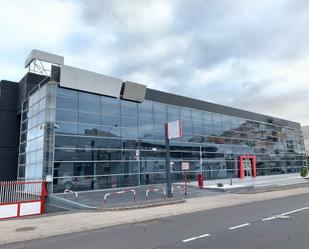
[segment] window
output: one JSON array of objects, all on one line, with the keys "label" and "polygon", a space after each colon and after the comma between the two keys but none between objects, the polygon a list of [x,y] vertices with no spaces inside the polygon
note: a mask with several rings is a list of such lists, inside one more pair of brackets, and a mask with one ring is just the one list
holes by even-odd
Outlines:
[{"label": "window", "polygon": [[57,95],[60,96],[75,98],[77,99],[78,93],[77,91],[71,90],[64,88],[58,87],[57,90]]},{"label": "window", "polygon": [[137,128],[137,119],[128,118],[122,117],[121,120],[121,127],[133,128]]},{"label": "window", "polygon": [[96,114],[88,113],[84,113],[80,112],[79,115],[79,123],[91,124],[95,124],[100,125],[100,115]]},{"label": "window", "polygon": [[168,115],[168,119],[169,123],[171,121],[179,120],[180,108],[176,106],[174,106],[168,105],[167,108]]},{"label": "window", "polygon": [[100,136],[100,126],[84,124],[79,124],[78,127],[78,134],[82,135],[93,136]]},{"label": "window", "polygon": [[100,113],[100,103],[95,101],[91,101],[85,100],[80,99],[79,102],[79,111],[84,112],[96,113]]},{"label": "window", "polygon": [[78,109],[78,103],[77,99],[68,98],[64,98],[59,96],[57,96],[57,101],[56,99],[57,107],[57,108],[64,109],[73,110],[77,111]]},{"label": "window", "polygon": [[77,124],[67,123],[57,122],[57,128],[55,129],[55,133],[58,134],[69,134],[76,135],[77,133]]},{"label": "window", "polygon": [[167,120],[167,114],[166,105],[159,103],[153,103],[154,115],[154,120],[157,122],[161,122],[165,123]]},{"label": "window", "polygon": [[107,126],[118,127],[120,126],[120,117],[114,116],[106,116],[101,115],[101,125]]},{"label": "window", "polygon": [[120,100],[115,98],[105,97],[101,97],[101,114],[108,115],[113,115],[120,116]]},{"label": "window", "polygon": [[63,121],[68,122],[77,123],[78,117],[78,113],[73,111],[59,110],[57,110],[56,113],[56,121]]},{"label": "window", "polygon": [[123,100],[121,102],[121,116],[125,116],[133,118],[137,118],[137,103]]}]

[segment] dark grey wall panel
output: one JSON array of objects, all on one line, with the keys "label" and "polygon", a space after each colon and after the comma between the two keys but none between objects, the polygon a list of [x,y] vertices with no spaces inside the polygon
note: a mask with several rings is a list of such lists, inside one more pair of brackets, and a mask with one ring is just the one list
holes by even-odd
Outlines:
[{"label": "dark grey wall panel", "polygon": [[0,181],[15,180],[16,180],[17,176],[17,153],[15,148],[14,148],[11,149],[7,148],[4,150],[0,148],[0,172]]},{"label": "dark grey wall panel", "polygon": [[0,93],[1,91],[0,100],[0,180],[12,180],[16,179],[17,175],[18,146],[19,144],[19,119],[17,115],[17,110],[18,88],[19,86],[17,82],[1,81],[0,84]]},{"label": "dark grey wall panel", "polygon": [[19,88],[18,103],[17,101],[18,107],[18,111],[21,107],[22,101],[26,99],[30,91],[32,90],[40,84],[44,84],[48,82],[50,78],[50,77],[42,75],[38,75],[33,73],[27,73],[21,80],[19,83]]},{"label": "dark grey wall panel", "polygon": [[247,111],[225,106],[203,101],[182,96],[164,92],[147,88],[146,95],[145,99],[174,105],[196,109],[223,114],[226,115],[234,116],[247,119],[255,120],[268,123],[272,123],[280,125],[298,129],[300,128],[300,124],[296,122],[281,119],[269,116]]}]

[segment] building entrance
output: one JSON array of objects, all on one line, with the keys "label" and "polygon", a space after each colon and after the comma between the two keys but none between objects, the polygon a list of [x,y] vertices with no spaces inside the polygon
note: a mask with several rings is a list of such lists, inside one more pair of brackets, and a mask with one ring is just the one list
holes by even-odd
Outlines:
[{"label": "building entrance", "polygon": [[242,179],[246,177],[256,177],[256,156],[240,156],[239,161],[239,177]]},{"label": "building entrance", "polygon": [[249,159],[245,159],[243,160],[244,168],[244,176],[247,177],[252,177],[252,167],[251,160]]}]

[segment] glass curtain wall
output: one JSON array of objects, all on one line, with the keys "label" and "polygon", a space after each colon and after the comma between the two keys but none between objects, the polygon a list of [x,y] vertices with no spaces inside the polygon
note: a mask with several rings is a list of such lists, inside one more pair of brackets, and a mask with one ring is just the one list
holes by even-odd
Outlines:
[{"label": "glass curtain wall", "polygon": [[23,102],[22,106],[21,117],[20,140],[18,170],[18,179],[42,179],[46,177],[46,175],[52,175],[53,171],[53,155],[54,145],[53,143],[54,137],[55,105],[55,95],[57,86],[52,84],[47,84],[42,87],[29,96],[27,100]]},{"label": "glass curtain wall", "polygon": [[303,136],[301,130],[229,116],[170,105],[146,100],[142,103],[138,103],[66,89],[58,87],[56,101],[56,118],[53,182],[54,192],[61,192],[65,189],[84,190],[125,187],[165,182],[165,156],[164,123],[180,119],[183,125],[183,138],[174,140],[170,142],[173,181],[183,181],[181,162],[189,162],[190,168],[188,174],[191,179],[196,179],[196,174],[202,171],[205,179],[217,179],[239,176],[238,168],[240,155],[257,155],[257,175],[281,174],[285,173],[298,172],[305,162]]}]

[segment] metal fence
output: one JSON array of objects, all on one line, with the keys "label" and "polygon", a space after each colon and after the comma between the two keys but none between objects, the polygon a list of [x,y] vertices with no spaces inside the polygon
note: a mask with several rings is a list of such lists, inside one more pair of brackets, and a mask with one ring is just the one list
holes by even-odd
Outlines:
[{"label": "metal fence", "polygon": [[0,204],[6,204],[22,202],[31,201],[37,201],[41,200],[42,193],[44,182],[45,181],[39,180],[35,180],[31,181],[27,180],[28,181],[6,181],[0,182]]}]

